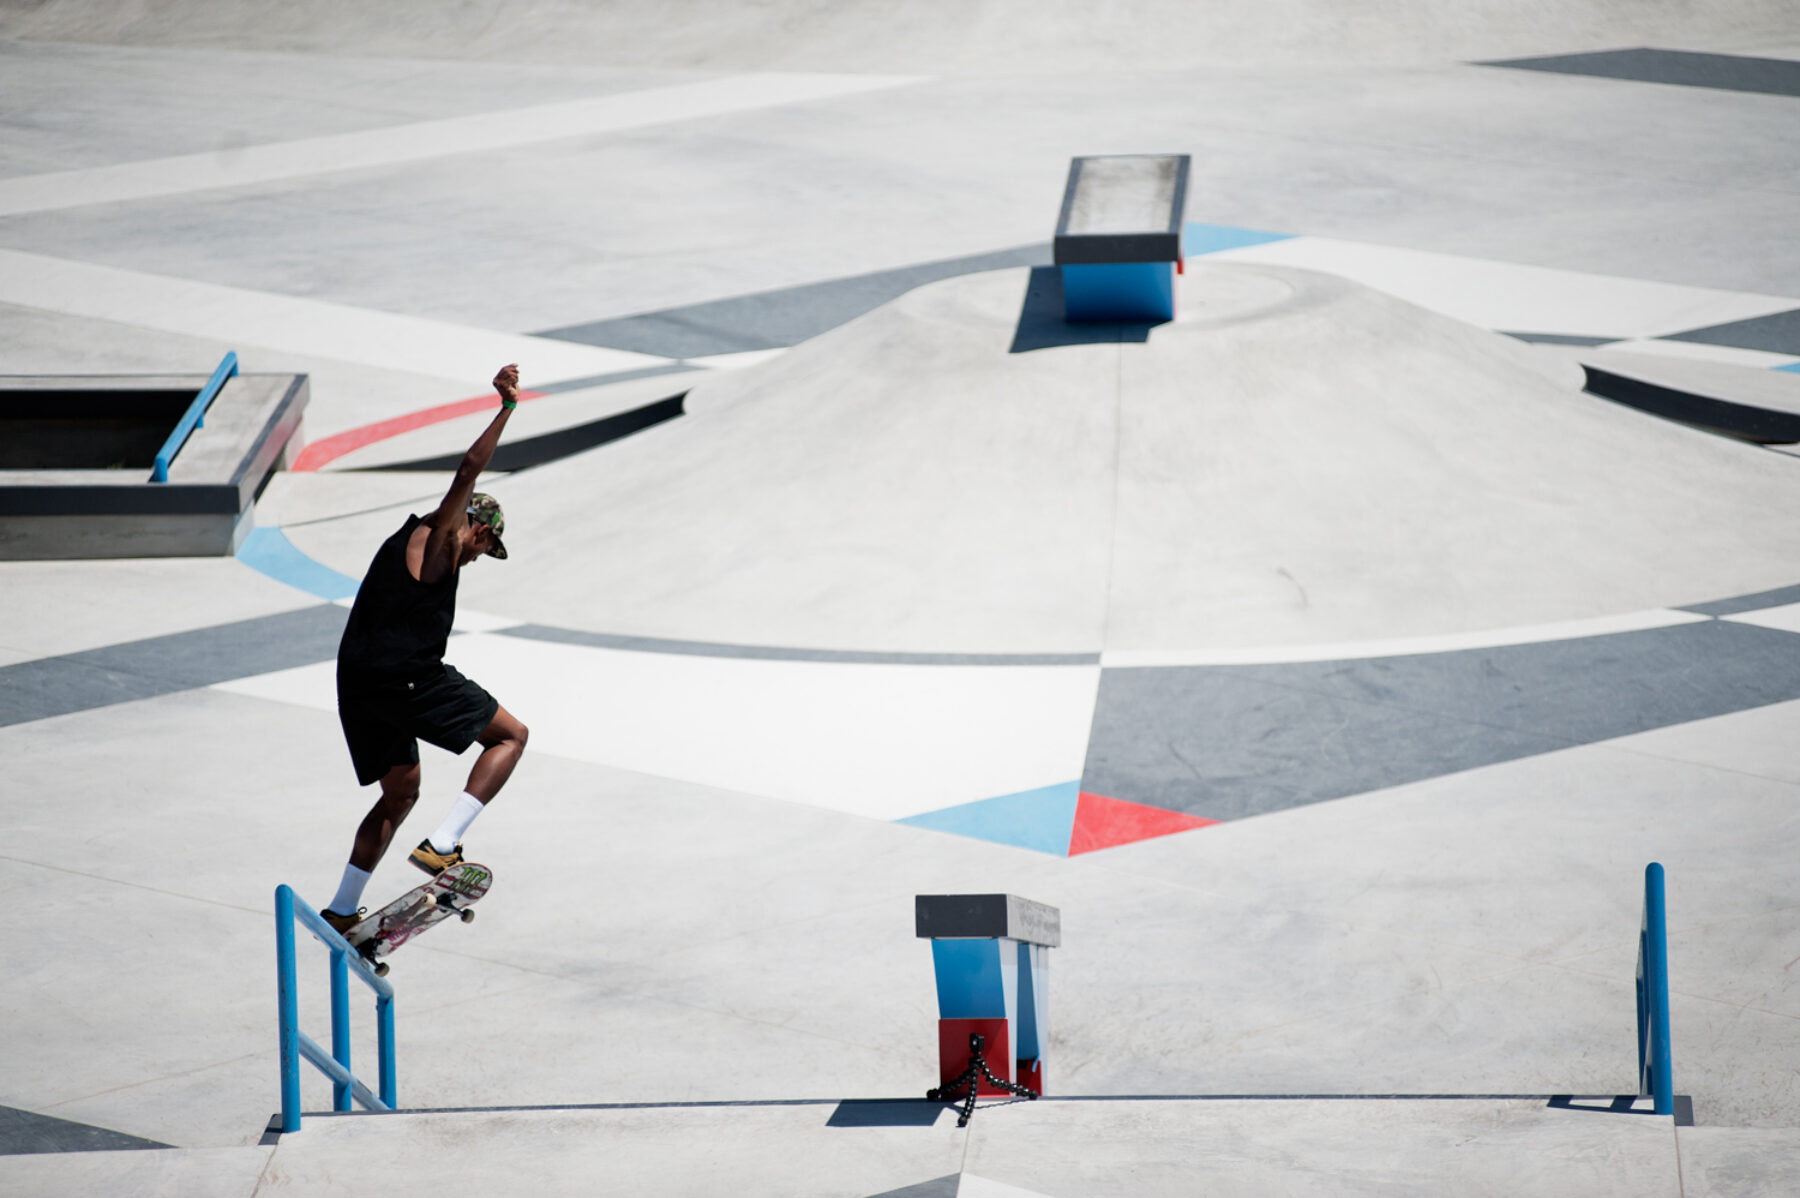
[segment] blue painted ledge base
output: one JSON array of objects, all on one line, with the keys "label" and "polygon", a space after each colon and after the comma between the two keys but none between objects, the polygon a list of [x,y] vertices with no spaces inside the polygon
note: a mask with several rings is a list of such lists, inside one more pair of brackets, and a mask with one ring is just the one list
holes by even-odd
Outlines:
[{"label": "blue painted ledge base", "polygon": [[1065,300],[1065,319],[1071,322],[1115,322],[1166,321],[1174,318],[1174,262],[1136,262],[1132,263],[1070,264],[1060,266]]}]

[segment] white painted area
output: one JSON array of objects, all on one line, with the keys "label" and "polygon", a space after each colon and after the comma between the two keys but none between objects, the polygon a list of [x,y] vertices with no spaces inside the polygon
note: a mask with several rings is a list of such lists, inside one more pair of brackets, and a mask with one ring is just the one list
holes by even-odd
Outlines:
[{"label": "white painted area", "polygon": [[1040,1192],[1009,1185],[965,1172],[960,1177],[955,1198],[1048,1198]]},{"label": "white painted area", "polygon": [[787,352],[787,347],[776,348],[710,355],[683,359],[689,364],[702,366],[716,370],[730,370],[746,368],[777,357]]},{"label": "white painted area", "polygon": [[[742,792],[764,795],[873,818],[895,819],[960,803],[1067,781],[1081,775],[1099,675],[1099,668],[880,665],[731,659],[612,650],[476,633],[452,639],[447,660],[479,682],[531,728],[531,750]],[[335,711],[334,664],[323,663],[218,684],[220,690]]]},{"label": "white painted area", "polygon": [[1800,603],[1796,603],[1720,617],[1731,621],[1800,634]]},{"label": "white painted area", "polygon": [[531,381],[547,382],[667,365],[670,359],[307,299],[0,249],[0,302],[232,343],[243,349],[254,347],[318,356],[360,365],[471,380],[472,391],[491,376],[498,365],[516,361]]},{"label": "white painted area", "polygon": [[0,216],[259,184],[346,170],[392,167],[436,158],[618,131],[893,87],[919,81],[913,76],[769,73],[742,75],[628,93],[226,150],[0,180]]},{"label": "white painted area", "polygon": [[525,621],[466,608],[459,608],[456,612],[452,631],[458,633],[491,633],[519,626]]},{"label": "white painted area", "polygon": [[1711,362],[1773,371],[1800,361],[1791,355],[1697,342],[1653,339],[1633,339],[1606,345],[1606,349],[1672,358]]},{"label": "white painted area", "polygon": [[1103,668],[1276,664],[1344,660],[1424,654],[1537,643],[1628,632],[1707,621],[1710,617],[1688,612],[1665,609],[1570,621],[1438,635],[1332,643],[1181,650],[1106,651],[1102,656]]},{"label": "white painted area", "polygon": [[1651,338],[1702,327],[1763,316],[1800,307],[1800,299],[1709,289],[1510,263],[1319,237],[1302,236],[1208,255],[1207,260],[1255,262],[1314,270],[1349,278],[1427,308],[1488,329],[1614,338]]}]

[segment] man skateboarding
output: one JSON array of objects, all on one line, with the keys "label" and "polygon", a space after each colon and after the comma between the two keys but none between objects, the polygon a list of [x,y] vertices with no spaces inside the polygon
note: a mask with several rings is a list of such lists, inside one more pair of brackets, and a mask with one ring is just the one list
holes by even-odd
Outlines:
[{"label": "man skateboarding", "polygon": [[357,922],[364,885],[419,796],[421,773],[417,738],[458,754],[477,741],[483,749],[444,822],[409,854],[412,864],[434,876],[463,861],[460,840],[476,816],[508,780],[526,745],[529,730],[482,688],[442,661],[453,622],[459,571],[483,554],[505,560],[503,512],[494,498],[473,491],[478,477],[487,468],[519,395],[517,365],[507,365],[493,380],[502,408],[464,456],[446,497],[427,518],[412,515],[377,551],[362,582],[340,644],[337,677],[340,719],[360,786],[380,783],[380,797],[359,826],[337,894],[321,915],[340,933]]}]

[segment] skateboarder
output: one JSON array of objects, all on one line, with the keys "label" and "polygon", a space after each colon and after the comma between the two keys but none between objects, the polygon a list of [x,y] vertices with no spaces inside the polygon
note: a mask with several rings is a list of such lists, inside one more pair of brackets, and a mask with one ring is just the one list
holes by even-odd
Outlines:
[{"label": "skateboarder", "polygon": [[363,887],[419,795],[421,772],[416,737],[458,754],[477,741],[483,748],[444,822],[409,854],[413,865],[434,875],[462,861],[460,840],[476,816],[508,780],[525,747],[529,730],[482,688],[442,661],[453,622],[459,571],[483,554],[505,560],[503,512],[494,498],[473,491],[479,474],[488,466],[519,395],[517,365],[507,365],[493,380],[502,408],[464,456],[444,501],[425,519],[413,514],[377,551],[361,585],[340,644],[337,677],[340,717],[359,785],[380,784],[380,797],[359,826],[337,894],[321,914],[340,932],[357,922]]}]

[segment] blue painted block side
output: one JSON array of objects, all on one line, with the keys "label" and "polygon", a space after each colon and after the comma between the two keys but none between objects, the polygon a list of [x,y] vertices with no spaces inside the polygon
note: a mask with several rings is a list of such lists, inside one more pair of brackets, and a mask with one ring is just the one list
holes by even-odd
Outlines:
[{"label": "blue painted block side", "polygon": [[1042,1060],[1048,1036],[1048,1020],[1047,1001],[1049,948],[1043,945],[1018,942],[1018,1015],[1015,1038],[1015,1057],[1020,1060]]},{"label": "blue painted block side", "polygon": [[1067,320],[1097,322],[1171,320],[1174,315],[1174,262],[1132,262],[1127,263],[1071,264],[1061,266]]},{"label": "blue painted block side", "polygon": [[1015,946],[1018,942],[1007,939],[947,939],[931,941],[941,1019],[1012,1018],[1017,1004],[1017,962]]},{"label": "blue painted block side", "polygon": [[328,600],[353,597],[359,589],[358,581],[329,568],[309,557],[292,544],[278,527],[258,527],[248,535],[236,555],[239,561],[281,582]]},{"label": "blue painted block side", "polygon": [[1183,255],[1189,257],[1289,239],[1294,235],[1236,227],[1189,222],[1183,228]]},{"label": "blue painted block side", "polygon": [[1079,798],[1079,780],[1069,782],[991,798],[906,818],[901,823],[1027,848],[1066,857]]}]

